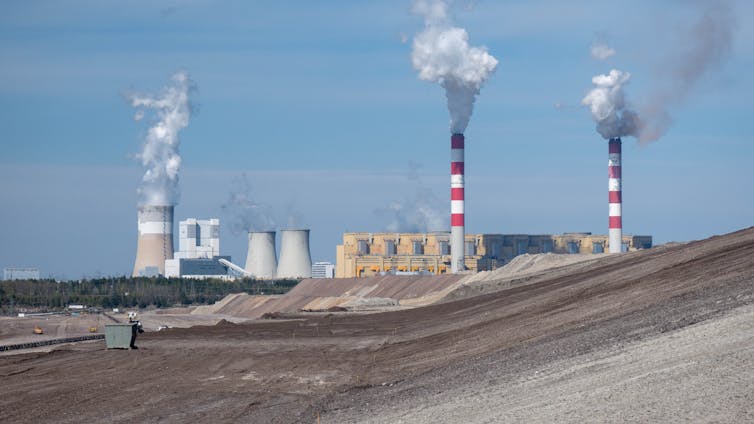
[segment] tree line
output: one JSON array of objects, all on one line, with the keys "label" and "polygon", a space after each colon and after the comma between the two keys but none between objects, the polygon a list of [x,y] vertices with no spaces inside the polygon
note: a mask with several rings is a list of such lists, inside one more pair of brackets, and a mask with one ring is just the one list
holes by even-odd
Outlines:
[{"label": "tree line", "polygon": [[281,294],[287,292],[297,284],[299,280],[269,280],[241,279],[230,281],[215,279],[205,279],[129,277],[124,276],[59,282],[54,280],[22,280],[0,281],[0,314],[14,314],[18,309],[40,311],[59,311],[71,304],[80,304],[88,307],[109,308],[121,307],[126,308],[155,306],[160,308],[181,305],[211,304],[231,293],[266,294]]}]

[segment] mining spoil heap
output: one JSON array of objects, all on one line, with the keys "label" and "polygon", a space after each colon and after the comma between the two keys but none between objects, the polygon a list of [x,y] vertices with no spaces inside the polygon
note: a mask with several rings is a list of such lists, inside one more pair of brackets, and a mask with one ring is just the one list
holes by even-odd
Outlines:
[{"label": "mining spoil heap", "polygon": [[412,309],[366,314],[300,314],[294,319],[266,319],[236,325],[222,320],[218,325],[166,330],[139,336],[136,351],[106,351],[101,341],[68,345],[46,353],[26,353],[0,357],[3,394],[0,399],[3,422],[318,422],[548,422],[679,421],[752,422],[754,412],[754,228],[705,240],[598,258],[513,278],[485,279],[478,284],[464,284],[440,302]]}]

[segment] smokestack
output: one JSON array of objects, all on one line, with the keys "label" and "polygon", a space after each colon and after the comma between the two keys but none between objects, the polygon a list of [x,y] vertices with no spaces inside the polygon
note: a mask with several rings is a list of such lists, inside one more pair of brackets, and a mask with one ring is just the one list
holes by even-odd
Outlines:
[{"label": "smokestack", "polygon": [[609,141],[609,160],[608,164],[609,178],[609,253],[620,253],[622,250],[622,202],[621,179],[621,138],[611,138]]},{"label": "smokestack", "polygon": [[288,230],[281,230],[281,247],[279,260],[276,274],[276,278],[311,278],[311,258],[309,248],[309,229],[290,229]]},{"label": "smokestack", "polygon": [[245,270],[250,273],[256,278],[269,279],[275,278],[275,274],[277,266],[275,242],[275,231],[266,231],[264,232],[248,232],[248,252],[245,266]]},{"label": "smokestack", "polygon": [[459,133],[451,135],[451,272],[456,273],[465,269],[464,258],[464,244],[465,238],[464,215],[465,211],[464,200],[464,144],[465,140],[464,135]]},{"label": "smokestack", "polygon": [[174,206],[159,206],[149,205],[138,207],[138,235],[136,259],[133,272],[133,276],[147,275],[151,276],[157,273],[164,275],[165,259],[173,259],[173,222]]}]

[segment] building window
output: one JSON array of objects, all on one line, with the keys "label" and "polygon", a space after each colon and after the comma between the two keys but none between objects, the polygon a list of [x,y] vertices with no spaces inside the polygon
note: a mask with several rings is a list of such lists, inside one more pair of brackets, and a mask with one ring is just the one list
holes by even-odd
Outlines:
[{"label": "building window", "polygon": [[621,245],[621,252],[628,252],[629,248],[629,242],[622,242]]},{"label": "building window", "polygon": [[553,240],[549,239],[545,239],[542,243],[542,253],[549,253],[553,251],[554,249],[554,245]]},{"label": "building window", "polygon": [[465,243],[465,256],[475,256],[476,254],[476,245],[474,241],[468,241],[466,242]]},{"label": "building window", "polygon": [[448,241],[439,241],[438,243],[440,256],[441,255],[450,255],[450,246]]},{"label": "building window", "polygon": [[357,243],[357,253],[360,254],[365,255],[369,254],[369,246],[367,241],[365,240],[358,240]]},{"label": "building window", "polygon": [[384,244],[385,246],[385,256],[391,256],[396,255],[396,246],[395,241],[391,240],[386,240]]},{"label": "building window", "polygon": [[576,241],[568,241],[567,244],[567,250],[569,254],[577,254],[580,252],[579,243]]},{"label": "building window", "polygon": [[424,249],[423,245],[421,241],[413,241],[412,244],[412,250],[414,255],[421,255],[424,253]]},{"label": "building window", "polygon": [[516,243],[517,249],[517,255],[522,255],[528,253],[528,241],[519,241]]},{"label": "building window", "polygon": [[600,253],[604,253],[604,243],[602,242],[594,242],[593,245],[593,252],[591,252],[597,254]]}]

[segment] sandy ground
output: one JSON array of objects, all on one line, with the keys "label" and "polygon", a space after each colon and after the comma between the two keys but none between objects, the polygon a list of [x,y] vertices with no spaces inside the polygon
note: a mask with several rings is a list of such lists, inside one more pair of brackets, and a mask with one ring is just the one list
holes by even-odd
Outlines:
[{"label": "sandy ground", "polygon": [[[69,337],[81,336],[90,334],[89,327],[97,327],[98,332],[103,332],[105,323],[113,322],[104,316],[85,314],[78,316],[52,315],[27,317],[23,318],[13,317],[0,317],[0,344],[5,345],[23,343]],[[45,333],[39,335],[32,333],[36,325],[42,328]]]},{"label": "sandy ground", "polygon": [[[127,316],[125,312],[118,313],[108,312],[107,315],[83,313],[76,316],[61,314],[19,317],[0,317],[0,345],[9,345],[96,334],[104,334],[106,324],[117,322],[127,322]],[[166,327],[185,328],[197,325],[214,325],[222,320],[239,323],[249,319],[219,314],[195,314],[191,313],[194,307],[187,308],[174,308],[158,310],[141,311],[139,317],[145,331],[158,331]],[[51,345],[33,349],[38,352],[51,351],[60,346]],[[34,334],[33,330],[37,325],[45,331],[42,335]],[[0,352],[0,356],[17,354],[17,351]],[[90,327],[96,327],[96,332],[90,332]]]},{"label": "sandy ground", "polygon": [[[520,369],[510,368],[508,361],[486,358],[484,370],[463,368],[478,379],[461,378],[449,381],[435,372],[411,382],[408,386],[397,384],[370,390],[377,392],[360,406],[336,409],[324,415],[325,422],[393,423],[524,422],[726,422],[733,423],[754,422],[754,315],[754,305],[734,309],[723,316],[676,331],[660,334],[638,342],[609,347],[571,358]],[[421,397],[405,392],[431,386]]]},{"label": "sandy ground", "polygon": [[489,281],[476,296],[468,290],[445,302],[412,309],[372,314],[298,314],[283,320],[264,320],[147,332],[137,340],[140,350],[107,351],[103,341],[70,345],[43,352],[22,353],[0,357],[0,377],[4,390],[0,407],[7,422],[257,422],[365,422],[411,422],[692,421],[751,422],[754,409],[754,369],[751,358],[754,297],[754,228],[694,243],[603,257],[524,276],[513,284]]}]

